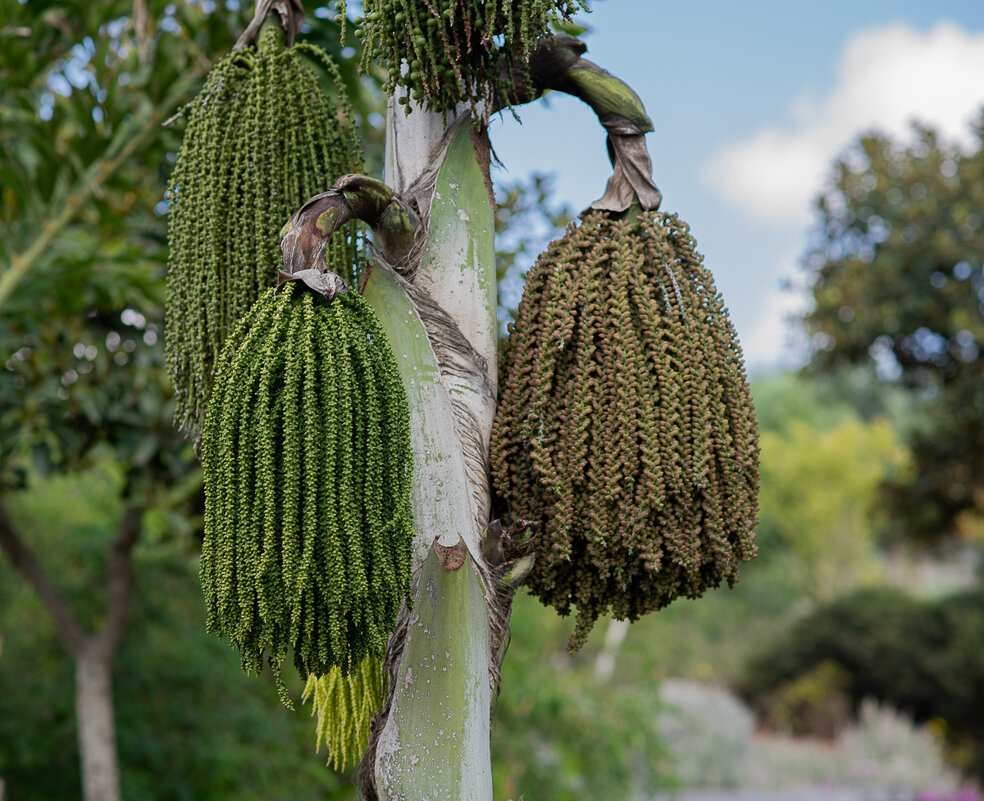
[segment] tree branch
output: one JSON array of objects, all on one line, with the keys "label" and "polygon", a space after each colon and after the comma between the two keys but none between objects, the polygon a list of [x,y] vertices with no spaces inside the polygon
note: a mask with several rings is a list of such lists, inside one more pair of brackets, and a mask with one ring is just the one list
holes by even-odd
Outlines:
[{"label": "tree branch", "polygon": [[71,655],[76,658],[85,644],[85,633],[79,625],[65,601],[54,588],[34,554],[21,538],[5,510],[0,506],[0,547],[7,555],[16,570],[35,590],[54,621],[57,633],[62,642]]},{"label": "tree branch", "polygon": [[109,558],[107,568],[107,586],[106,613],[103,626],[98,634],[99,646],[108,657],[113,653],[122,639],[129,611],[133,585],[132,551],[140,536],[142,509],[132,504],[127,504],[124,508]]}]

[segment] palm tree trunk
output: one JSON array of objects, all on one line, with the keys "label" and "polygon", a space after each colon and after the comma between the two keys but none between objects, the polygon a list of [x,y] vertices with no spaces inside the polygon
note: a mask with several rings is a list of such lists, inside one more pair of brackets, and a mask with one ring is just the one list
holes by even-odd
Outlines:
[{"label": "palm tree trunk", "polygon": [[467,117],[450,126],[448,118],[416,108],[408,117],[391,97],[387,133],[387,182],[403,197],[416,201],[424,220],[426,239],[418,271],[411,284],[377,266],[364,292],[390,336],[410,399],[415,456],[414,516],[417,532],[414,604],[397,636],[398,652],[390,655],[390,695],[370,751],[373,785],[369,798],[491,801],[490,719],[492,656],[488,599],[494,594],[480,544],[489,519],[490,496],[488,454],[496,391],[496,299],[492,207],[488,192],[487,163],[482,157],[485,134],[474,132]]}]

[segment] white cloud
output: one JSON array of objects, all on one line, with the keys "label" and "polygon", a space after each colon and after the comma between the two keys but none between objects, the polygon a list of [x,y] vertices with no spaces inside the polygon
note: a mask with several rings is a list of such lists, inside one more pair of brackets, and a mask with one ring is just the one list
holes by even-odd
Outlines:
[{"label": "white cloud", "polygon": [[811,302],[804,291],[787,288],[785,277],[790,280],[794,274],[798,251],[793,249],[781,253],[777,256],[772,273],[773,277],[766,282],[767,286],[758,297],[753,317],[735,321],[738,331],[746,363],[752,373],[769,372],[778,369],[794,369],[804,364],[808,351],[806,337],[801,327],[792,321],[801,320]]},{"label": "white cloud", "polygon": [[787,128],[768,127],[715,153],[705,168],[705,179],[727,200],[748,211],[754,218],[773,223],[803,223],[809,220],[811,201],[821,188],[830,163],[859,132],[873,128],[903,136],[913,120],[927,122],[950,136],[967,142],[969,124],[984,103],[984,33],[973,34],[945,21],[924,34],[902,23],[859,33],[850,38],[840,56],[835,87],[819,101],[804,97],[795,98],[790,112],[795,124]]}]

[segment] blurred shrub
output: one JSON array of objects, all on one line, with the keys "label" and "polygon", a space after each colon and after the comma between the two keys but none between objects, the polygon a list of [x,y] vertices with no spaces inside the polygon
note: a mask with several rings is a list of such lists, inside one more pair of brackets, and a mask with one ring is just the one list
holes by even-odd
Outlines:
[{"label": "blurred shrub", "polygon": [[861,702],[857,724],[848,728],[841,736],[840,743],[846,762],[846,776],[857,777],[854,782],[876,782],[880,785],[925,792],[931,789],[941,790],[955,787],[959,780],[956,771],[946,765],[941,741],[928,728],[915,725],[910,717],[870,699]]},{"label": "blurred shrub", "polygon": [[494,712],[492,739],[494,796],[498,798],[525,798],[540,801],[580,801],[585,798],[649,798],[655,789],[668,784],[663,772],[666,761],[657,721],[661,711],[658,687],[652,682],[603,683],[595,680],[593,666],[597,643],[590,643],[574,658],[565,651],[571,624],[523,593],[517,598],[512,617],[512,642],[503,667],[501,691]]},{"label": "blurred shrub", "polygon": [[808,734],[833,739],[851,719],[851,702],[844,691],[851,679],[850,674],[837,663],[831,660],[825,660],[812,669],[793,680],[780,685],[775,695],[775,702],[768,711],[768,717],[779,729],[795,734]]},{"label": "blurred shrub", "polygon": [[[893,797],[912,798],[919,793],[935,793],[934,798],[949,801],[960,784],[957,772],[946,764],[940,738],[928,727],[915,725],[911,718],[869,698],[861,703],[857,722],[847,726],[829,741],[754,733],[754,717],[751,710],[725,688],[688,681],[672,680],[662,683],[660,697],[664,706],[658,723],[668,751],[675,777],[682,787],[704,789],[723,788],[772,792],[809,786],[864,788],[893,791]],[[829,666],[815,674],[815,680],[822,683],[838,680]]]},{"label": "blurred shrub", "polygon": [[932,602],[919,601],[892,589],[874,589],[857,592],[822,606],[795,623],[788,631],[749,663],[743,687],[759,708],[767,707],[778,691],[827,662],[838,664],[849,677],[843,688],[856,710],[867,696],[888,703],[914,716],[917,721],[940,721],[965,766],[984,776],[984,587]]},{"label": "blurred shrub", "polygon": [[892,473],[905,467],[906,455],[892,426],[882,417],[867,423],[852,414],[823,429],[794,418],[780,430],[766,430],[761,433],[761,462],[760,523],[755,534],[761,561],[780,564],[794,578],[804,594],[813,599],[828,600],[879,574],[876,546],[880,523],[875,506],[879,487]]},{"label": "blurred shrub", "polygon": [[754,717],[750,710],[728,691],[722,688],[684,680],[666,680],[661,687],[660,697],[664,707],[659,719],[659,730],[670,754],[673,774],[682,786],[709,788],[732,788],[742,786],[751,745]]},{"label": "blurred shrub", "polygon": [[784,736],[758,736],[753,742],[745,776],[745,786],[762,790],[775,790],[808,786],[841,787],[877,790],[877,797],[910,798],[918,796],[939,801],[955,799],[960,781],[956,771],[947,765],[940,740],[926,727],[917,725],[907,716],[869,699],[861,704],[858,721],[844,730],[833,743],[791,738]]}]

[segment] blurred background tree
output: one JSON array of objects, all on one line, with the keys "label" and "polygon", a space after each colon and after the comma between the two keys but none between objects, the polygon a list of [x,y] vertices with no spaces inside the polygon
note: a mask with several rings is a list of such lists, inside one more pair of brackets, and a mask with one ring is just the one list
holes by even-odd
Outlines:
[{"label": "blurred background tree", "polygon": [[[205,633],[195,544],[177,535],[167,513],[156,507],[144,515],[145,524],[133,558],[135,588],[128,628],[114,661],[113,683],[118,751],[124,797],[135,801],[286,798],[351,799],[352,787],[344,778],[327,769],[315,754],[313,723],[304,710],[295,713],[281,706],[272,684],[245,678],[236,653],[225,643]],[[0,770],[10,797],[38,801],[82,797],[74,710],[72,666],[37,595],[6,563],[0,560],[0,630],[3,634],[0,674]],[[5,498],[11,515],[30,533],[31,544],[43,557],[45,567],[83,625],[96,625],[101,615],[99,565],[111,543],[113,519],[120,515],[123,474],[111,457],[84,471],[66,472],[47,479],[32,478],[30,487]]]},{"label": "blurred background tree", "polygon": [[808,598],[819,600],[830,599],[878,574],[878,536],[884,516],[875,501],[878,485],[904,467],[907,455],[889,421],[881,417],[867,423],[852,414],[828,428],[794,420],[788,422],[779,430],[764,430],[761,436],[762,462],[761,517],[756,539],[763,562],[780,567]]},{"label": "blurred background tree", "polygon": [[835,166],[833,183],[819,201],[820,222],[817,240],[806,261],[812,276],[815,307],[805,318],[814,349],[810,367],[817,372],[831,372],[853,365],[868,365],[881,380],[905,387],[919,406],[918,422],[907,431],[914,469],[886,483],[886,500],[900,532],[931,543],[949,535],[981,537],[984,509],[984,339],[984,228],[981,215],[984,207],[984,117],[968,150],[943,141],[930,127],[915,128],[912,140],[901,144],[879,134],[864,135]]}]

